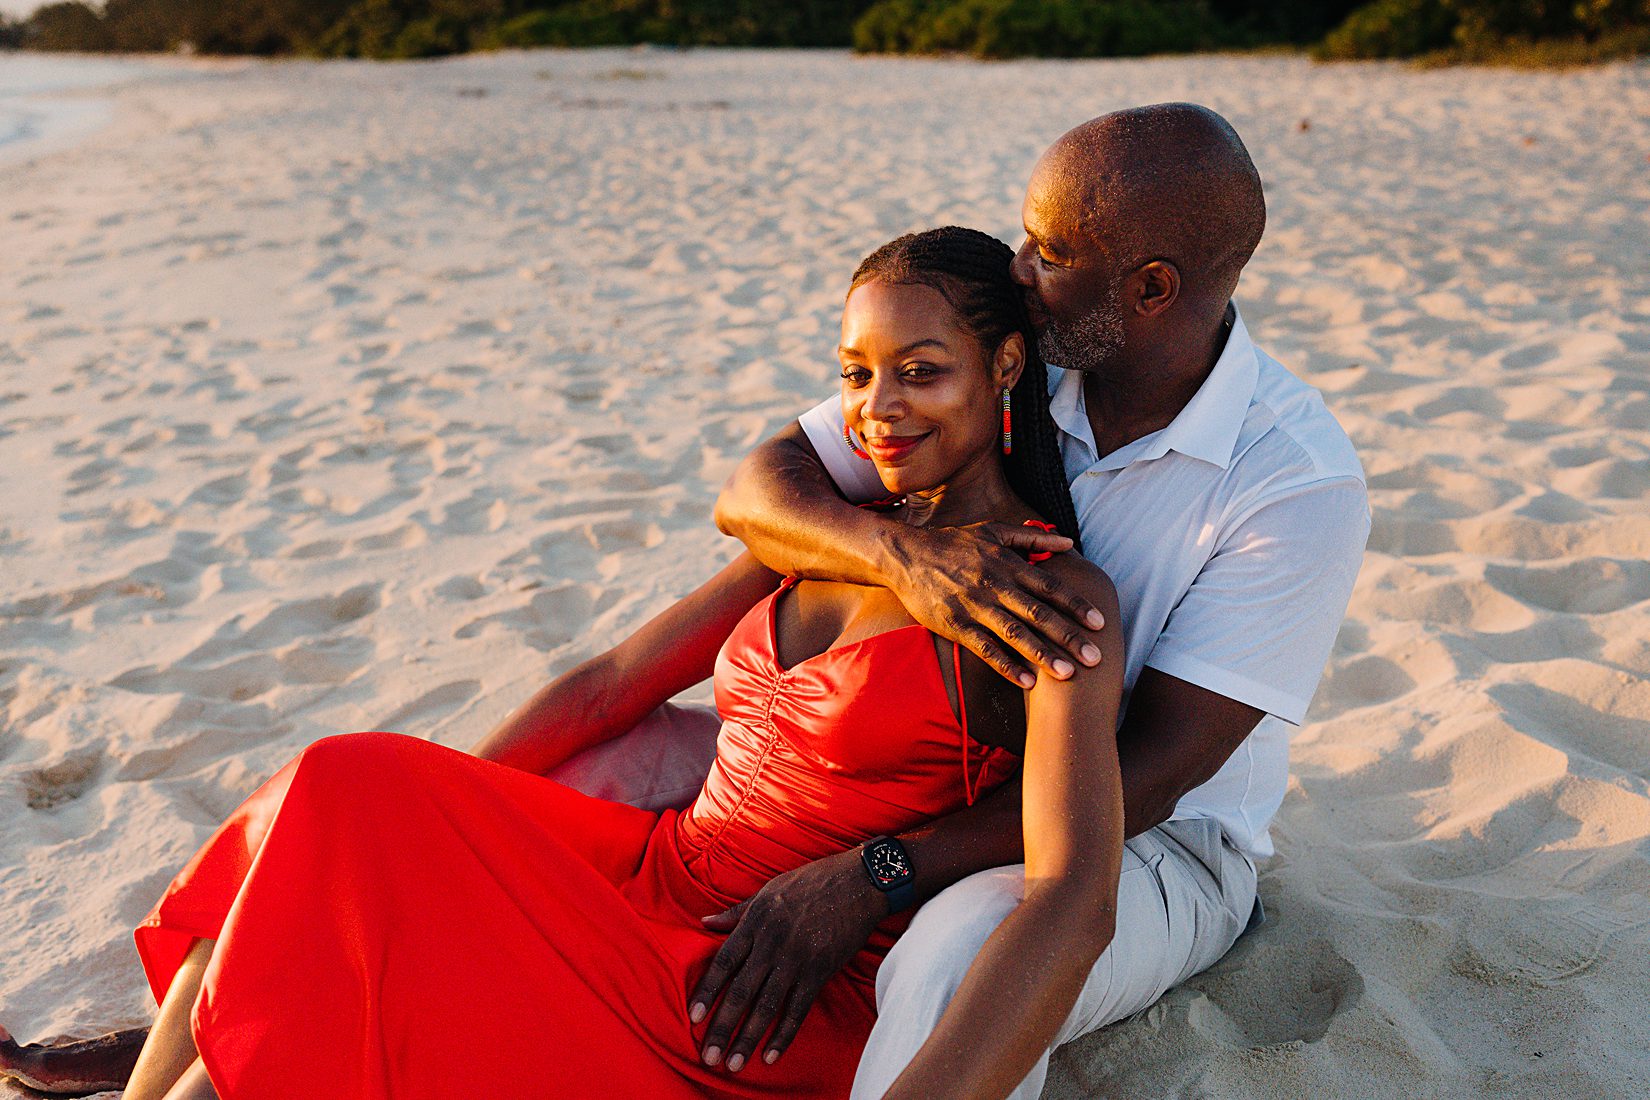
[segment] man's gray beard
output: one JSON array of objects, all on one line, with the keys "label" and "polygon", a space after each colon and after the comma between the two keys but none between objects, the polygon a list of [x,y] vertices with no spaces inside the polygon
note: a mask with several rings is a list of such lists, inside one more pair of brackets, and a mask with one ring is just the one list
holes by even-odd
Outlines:
[{"label": "man's gray beard", "polygon": [[1074,321],[1063,325],[1050,318],[1037,337],[1038,350],[1045,362],[1067,369],[1083,371],[1094,371],[1100,369],[1123,349],[1125,338],[1121,297],[1113,287],[1108,289],[1107,296],[1088,313]]}]

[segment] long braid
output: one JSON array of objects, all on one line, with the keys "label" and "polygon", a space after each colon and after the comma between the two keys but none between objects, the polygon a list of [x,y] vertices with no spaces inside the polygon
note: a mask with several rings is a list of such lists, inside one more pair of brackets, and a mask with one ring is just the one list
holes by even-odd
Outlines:
[{"label": "long braid", "polygon": [[870,280],[927,285],[946,298],[970,332],[988,349],[996,349],[1009,334],[1019,331],[1025,338],[1027,363],[1011,392],[1013,420],[1013,450],[1003,460],[1006,477],[1017,495],[1081,548],[1079,529],[1059,447],[1058,432],[1051,415],[1046,368],[1037,350],[1019,287],[1009,277],[1013,250],[989,234],[961,227],[949,226],[896,238],[869,255],[856,271],[849,291]]}]

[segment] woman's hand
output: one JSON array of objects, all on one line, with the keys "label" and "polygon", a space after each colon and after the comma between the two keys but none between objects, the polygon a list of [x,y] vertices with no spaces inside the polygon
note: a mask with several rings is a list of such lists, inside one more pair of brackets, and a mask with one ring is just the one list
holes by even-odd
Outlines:
[{"label": "woman's hand", "polygon": [[856,849],[808,864],[774,878],[752,897],[725,912],[702,918],[706,928],[730,933],[690,997],[690,1019],[698,1024],[722,996],[702,1043],[701,1055],[707,1066],[722,1063],[736,1073],[747,1063],[760,1040],[777,1018],[778,1023],[764,1049],[763,1060],[771,1065],[790,1044],[821,989],[866,944],[877,924],[888,914],[888,901],[872,884]]}]

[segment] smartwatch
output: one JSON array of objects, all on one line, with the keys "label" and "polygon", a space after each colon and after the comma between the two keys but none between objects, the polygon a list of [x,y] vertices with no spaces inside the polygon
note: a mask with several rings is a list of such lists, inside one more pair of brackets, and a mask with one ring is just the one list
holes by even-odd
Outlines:
[{"label": "smartwatch", "polygon": [[916,899],[916,889],[911,861],[902,843],[897,839],[887,836],[879,836],[865,843],[861,850],[861,859],[873,883],[889,900],[890,914],[897,913],[912,906]]}]

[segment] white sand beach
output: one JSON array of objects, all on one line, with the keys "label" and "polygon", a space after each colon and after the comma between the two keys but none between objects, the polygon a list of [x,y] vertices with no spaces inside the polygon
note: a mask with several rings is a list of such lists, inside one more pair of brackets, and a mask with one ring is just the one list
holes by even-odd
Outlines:
[{"label": "white sand beach", "polygon": [[1268,185],[1271,225],[1237,298],[1259,342],[1322,392],[1362,453],[1375,522],[1361,579],[1294,761],[1261,891],[1271,918],[1215,967],[1144,1013],[1061,1051],[1047,1097],[1629,1099],[1650,1091],[1650,64],[1555,73],[1316,65],[1286,56],[996,64],[704,50],[515,53],[408,64],[148,61],[144,78],[111,88],[101,129],[0,156],[0,1016],[22,1043],[148,1024],[153,1011],[131,932],[182,863],[239,801],[306,743],[341,730],[390,729],[466,748],[545,680],[613,642],[734,555],[709,520],[715,493],[742,453],[835,388],[835,330],[847,279],[861,255],[898,232],[949,222],[976,226],[1017,244],[1022,191],[1037,153],[1073,123],[1125,104],[1192,98],[1231,118]]}]

